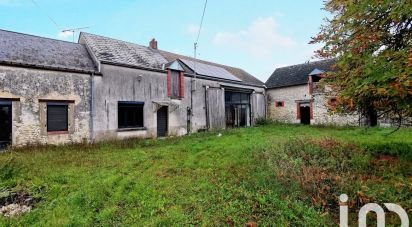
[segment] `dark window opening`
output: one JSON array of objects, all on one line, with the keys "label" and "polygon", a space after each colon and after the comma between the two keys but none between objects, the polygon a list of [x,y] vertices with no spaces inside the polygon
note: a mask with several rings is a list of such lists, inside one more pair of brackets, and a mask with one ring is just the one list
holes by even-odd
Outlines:
[{"label": "dark window opening", "polygon": [[284,107],[284,102],[282,101],[277,101],[276,103],[276,107]]},{"label": "dark window opening", "polygon": [[47,103],[47,131],[49,132],[64,131],[68,131],[68,104],[66,103]]},{"label": "dark window opening", "polygon": [[323,78],[319,76],[312,76],[312,82],[315,82],[313,83],[318,82]]},{"label": "dark window opening", "polygon": [[337,107],[337,99],[335,98],[330,98],[327,103],[328,109],[331,111],[336,111]]},{"label": "dark window opening", "polygon": [[144,127],[144,118],[143,111],[144,103],[124,102],[119,102],[118,105],[118,128],[140,128]]}]

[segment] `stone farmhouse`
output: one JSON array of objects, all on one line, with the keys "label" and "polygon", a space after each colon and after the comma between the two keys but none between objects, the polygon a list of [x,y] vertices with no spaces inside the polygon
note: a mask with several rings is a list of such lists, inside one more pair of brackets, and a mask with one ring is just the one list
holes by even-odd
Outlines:
[{"label": "stone farmhouse", "polygon": [[336,101],[336,94],[327,86],[319,86],[319,82],[322,78],[324,73],[330,71],[336,60],[324,60],[277,68],[266,82],[267,91],[268,113],[268,117],[276,121],[290,123],[315,124],[342,125],[362,125],[363,119],[361,115],[357,113],[351,114],[337,114],[331,109]]},{"label": "stone farmhouse", "polygon": [[151,40],[149,47],[88,33],[80,33],[78,44],[8,31],[0,30],[0,147],[9,144],[16,146],[31,144],[54,144],[86,142],[135,137],[150,137],[179,136],[198,131],[251,126],[259,119],[266,117],[266,96],[264,83],[242,69],[200,60],[160,50],[156,40]]}]

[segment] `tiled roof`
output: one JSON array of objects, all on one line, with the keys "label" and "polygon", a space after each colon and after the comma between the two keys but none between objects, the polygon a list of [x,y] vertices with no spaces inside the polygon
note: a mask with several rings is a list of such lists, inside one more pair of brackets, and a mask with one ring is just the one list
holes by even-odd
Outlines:
[{"label": "tiled roof", "polygon": [[[195,61],[195,59],[190,57],[185,56],[165,51],[153,49],[148,47],[115,39],[82,32],[81,34],[80,41],[86,43],[99,61],[117,64],[122,64],[126,65],[156,69],[163,69],[163,66],[176,60],[186,60]],[[196,59],[197,62],[222,68],[241,80],[239,83],[261,86],[265,84],[250,74],[241,69],[205,61]],[[188,67],[184,69],[190,73],[192,73]]]},{"label": "tiled roof", "polygon": [[291,86],[307,84],[308,82],[308,77],[315,69],[318,71],[323,71],[327,72],[332,70],[332,66],[336,63],[335,59],[329,59],[327,60],[317,61],[308,63],[289,66],[276,69],[267,81],[266,84],[267,88],[274,88]]},{"label": "tiled roof", "polygon": [[0,30],[0,63],[4,64],[23,65],[28,66],[70,71],[93,72],[97,70],[85,46],[81,44],[68,42],[52,39],[2,30]]},{"label": "tiled roof", "polygon": [[156,69],[162,69],[162,65],[168,62],[165,58],[158,53],[147,47],[119,40],[97,35],[82,32],[80,39],[85,41],[85,43],[91,50],[99,61],[104,62],[123,64],[140,67],[146,67]]}]

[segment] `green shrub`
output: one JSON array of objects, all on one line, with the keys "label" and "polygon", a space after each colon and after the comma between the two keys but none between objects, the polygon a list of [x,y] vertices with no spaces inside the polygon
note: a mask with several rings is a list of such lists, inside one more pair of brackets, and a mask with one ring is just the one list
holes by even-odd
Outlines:
[{"label": "green shrub", "polygon": [[274,122],[270,119],[265,117],[263,117],[256,119],[255,125],[256,124],[258,126],[262,126],[271,124]]}]

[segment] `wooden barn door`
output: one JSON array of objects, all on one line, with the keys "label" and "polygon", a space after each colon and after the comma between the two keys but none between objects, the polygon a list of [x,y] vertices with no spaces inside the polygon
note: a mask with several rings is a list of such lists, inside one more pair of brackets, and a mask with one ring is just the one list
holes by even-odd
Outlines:
[{"label": "wooden barn door", "polygon": [[207,115],[209,129],[224,129],[225,127],[225,107],[224,94],[224,90],[220,88],[208,88],[207,91]]}]

